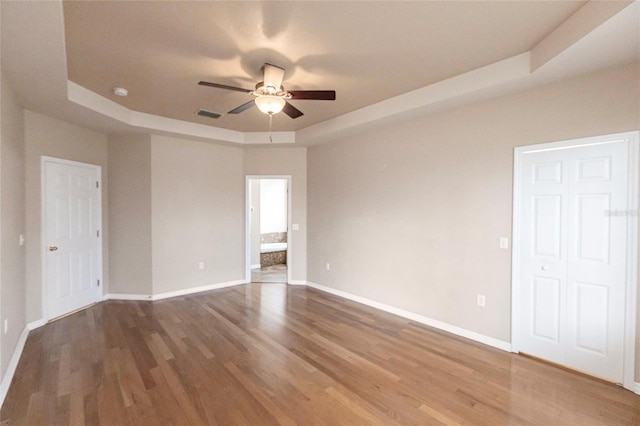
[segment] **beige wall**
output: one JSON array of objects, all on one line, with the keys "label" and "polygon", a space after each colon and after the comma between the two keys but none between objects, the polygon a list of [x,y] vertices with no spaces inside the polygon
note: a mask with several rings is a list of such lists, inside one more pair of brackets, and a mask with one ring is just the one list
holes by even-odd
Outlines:
[{"label": "beige wall", "polygon": [[[0,137],[0,203],[2,207],[0,217],[0,322],[0,380],[4,377],[8,365],[21,333],[25,327],[26,296],[25,291],[25,253],[24,246],[18,246],[19,235],[25,233],[24,215],[25,211],[24,188],[24,131],[23,112],[13,91],[3,76],[0,85],[1,100]],[[6,336],[2,331],[2,325],[7,319],[9,327]]]},{"label": "beige wall", "polygon": [[110,235],[109,242],[109,293],[152,295],[151,186],[151,135],[113,136],[109,138],[108,149],[109,173],[109,201],[108,218]]},{"label": "beige wall", "polygon": [[292,148],[248,148],[244,150],[244,175],[291,175],[291,183],[290,192],[292,203],[292,212],[291,223],[300,225],[298,231],[291,230],[288,236],[290,244],[290,261],[292,270],[291,277],[292,281],[305,281],[307,276],[307,148]]},{"label": "beige wall", "polygon": [[[292,219],[301,229],[289,233],[292,249],[292,280],[315,282],[382,302],[505,341],[510,341],[510,251],[498,249],[498,237],[511,235],[511,207],[513,147],[523,145],[638,129],[640,124],[638,65],[591,75],[390,126],[325,145],[308,148],[238,148],[162,136],[112,137],[108,143],[105,135],[29,111],[24,112],[25,165],[18,160],[23,127],[19,106],[3,80],[0,190],[2,239],[0,246],[0,314],[18,324],[7,337],[0,337],[3,372],[23,323],[42,318],[40,242],[40,156],[44,155],[101,165],[103,178],[104,280],[111,293],[155,294],[244,279],[244,175],[291,175]],[[26,235],[26,290],[5,284],[19,278],[20,249],[15,249],[22,210]],[[19,196],[21,167],[24,167],[24,201],[6,206]],[[16,256],[18,268],[5,270],[5,256]],[[477,293],[487,296],[486,309],[474,306]],[[324,270],[325,262],[331,262],[331,271]],[[205,270],[197,269],[202,260]]]},{"label": "beige wall", "polygon": [[[504,341],[510,341],[511,284],[510,279],[511,251],[498,249],[498,237],[511,236],[513,149],[518,146],[639,129],[639,103],[638,66],[627,66],[424,117],[332,143],[310,148],[308,153],[309,193],[309,281],[375,300]],[[476,307],[476,294],[486,295],[486,309]],[[325,262],[331,262],[331,271],[325,271]]]},{"label": "beige wall", "polygon": [[[239,148],[155,135],[151,136],[152,232],[153,293],[155,294],[244,279],[244,183],[242,175],[242,150]],[[205,270],[198,270],[198,262],[205,262]]]},{"label": "beige wall", "polygon": [[87,163],[101,166],[102,170],[103,274],[104,284],[108,287],[108,267],[109,263],[108,252],[109,233],[108,224],[108,185],[107,154],[107,136],[98,132],[74,125],[30,111],[25,110],[25,153],[26,235],[26,277],[27,323],[42,319],[42,282],[40,249],[41,241],[41,156],[47,156]]}]

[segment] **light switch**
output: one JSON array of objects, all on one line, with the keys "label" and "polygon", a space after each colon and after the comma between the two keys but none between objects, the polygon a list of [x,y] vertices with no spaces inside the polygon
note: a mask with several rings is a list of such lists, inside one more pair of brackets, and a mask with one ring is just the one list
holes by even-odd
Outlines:
[{"label": "light switch", "polygon": [[508,249],[509,247],[509,241],[508,237],[500,237],[499,242],[499,247],[502,249]]},{"label": "light switch", "polygon": [[25,243],[25,236],[22,234],[20,234],[19,237],[19,246],[23,246]]},{"label": "light switch", "polygon": [[299,230],[299,224],[292,224],[292,230],[296,231]]},{"label": "light switch", "polygon": [[477,306],[485,308],[486,299],[484,295],[477,294]]}]

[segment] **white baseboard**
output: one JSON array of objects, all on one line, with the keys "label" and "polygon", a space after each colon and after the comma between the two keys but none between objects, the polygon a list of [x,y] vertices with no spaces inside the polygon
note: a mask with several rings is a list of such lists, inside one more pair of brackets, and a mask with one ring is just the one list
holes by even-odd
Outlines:
[{"label": "white baseboard", "polygon": [[33,330],[40,327],[45,326],[43,325],[47,324],[47,321],[43,319],[39,319],[30,323],[28,323],[26,327],[29,329],[27,330]]},{"label": "white baseboard", "polygon": [[159,300],[196,293],[240,285],[245,284],[245,280],[235,280],[233,281],[225,282],[191,288],[168,292],[160,293],[151,295],[137,294],[125,294],[111,293],[104,296],[104,300],[123,300],[146,301],[154,301]]},{"label": "white baseboard", "polygon": [[211,290],[218,289],[240,285],[245,284],[245,280],[243,279],[241,280],[237,280],[208,285],[175,291],[156,294],[152,296],[152,300],[159,300],[179,296],[202,292]]},{"label": "white baseboard", "polygon": [[254,264],[250,266],[250,269],[257,269],[261,268],[261,264]]},{"label": "white baseboard", "polygon": [[288,284],[291,285],[296,285],[300,286],[307,285],[307,281],[305,280],[289,280]]},{"label": "white baseboard", "polygon": [[8,392],[11,382],[13,378],[19,361],[21,356],[30,330],[28,326],[25,326],[19,338],[15,349],[9,362],[5,375],[4,375],[0,384],[0,407],[2,407],[5,398]]},{"label": "white baseboard", "polygon": [[628,390],[629,390],[639,395],[640,395],[640,382],[634,382],[632,388],[628,388]]},{"label": "white baseboard", "polygon": [[511,352],[511,343],[497,339],[436,320],[401,309],[359,296],[311,282],[307,282],[307,286],[372,307],[387,312],[445,331],[472,340],[506,351]]},{"label": "white baseboard", "polygon": [[136,294],[126,294],[114,293],[110,293],[103,296],[103,300],[118,300],[141,301],[149,301],[153,300],[152,295]]}]

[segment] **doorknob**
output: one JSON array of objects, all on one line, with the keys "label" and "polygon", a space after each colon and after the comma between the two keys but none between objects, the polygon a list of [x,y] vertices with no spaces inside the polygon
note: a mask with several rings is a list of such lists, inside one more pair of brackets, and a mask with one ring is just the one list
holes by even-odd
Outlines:
[{"label": "doorknob", "polygon": [[548,271],[549,269],[549,265],[544,265],[540,268],[544,271]]},{"label": "doorknob", "polygon": [[58,247],[56,246],[49,246],[49,251],[54,251],[58,250]]}]

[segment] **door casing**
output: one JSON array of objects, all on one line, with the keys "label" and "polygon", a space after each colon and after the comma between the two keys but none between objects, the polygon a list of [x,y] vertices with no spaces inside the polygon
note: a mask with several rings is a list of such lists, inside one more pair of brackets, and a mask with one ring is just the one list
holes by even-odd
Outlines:
[{"label": "door casing", "polygon": [[102,191],[101,166],[47,156],[42,156],[40,169],[41,175],[41,239],[40,247],[41,261],[41,267],[42,317],[44,321],[52,320],[47,299],[47,264],[46,251],[48,246],[47,235],[46,212],[47,204],[46,177],[45,168],[47,163],[55,163],[65,165],[94,169],[99,183],[99,195],[97,198],[97,225],[99,233],[97,252],[98,276],[101,282],[100,288],[96,302],[100,301],[104,295],[103,262],[103,250],[102,246],[103,240],[102,217]]},{"label": "door casing", "polygon": [[573,148],[588,145],[603,144],[615,142],[627,142],[629,151],[628,166],[628,209],[627,224],[628,228],[627,243],[625,306],[625,325],[624,336],[623,385],[626,389],[636,392],[640,392],[635,382],[635,349],[636,341],[638,261],[638,225],[639,155],[639,131],[606,135],[517,147],[514,151],[513,198],[512,261],[512,312],[511,316],[512,352],[519,353],[519,347],[520,314],[519,305],[520,301],[519,280],[520,275],[519,264],[521,244],[519,237],[521,229],[520,216],[520,202],[521,192],[519,182],[522,170],[522,158],[525,153]]},{"label": "door casing", "polygon": [[245,180],[245,283],[251,283],[251,198],[250,194],[252,180],[263,179],[279,179],[287,181],[287,255],[287,284],[291,284],[291,275],[294,252],[291,231],[292,233],[292,177],[289,175],[246,175]]}]

